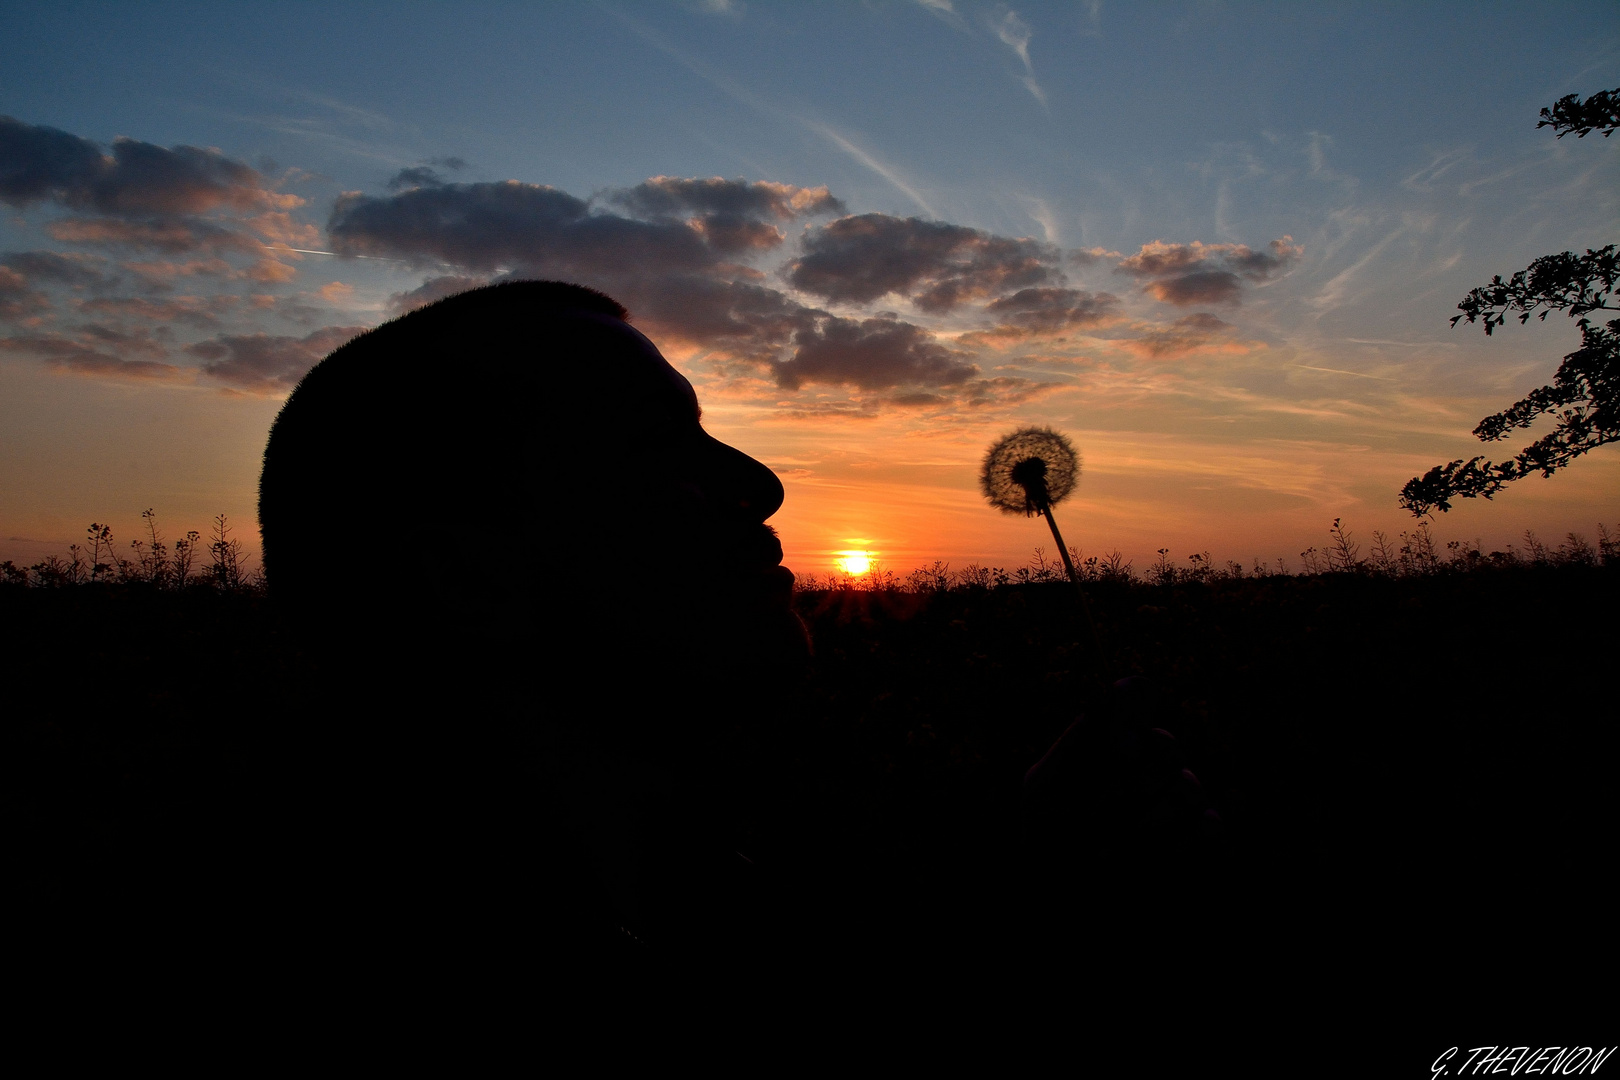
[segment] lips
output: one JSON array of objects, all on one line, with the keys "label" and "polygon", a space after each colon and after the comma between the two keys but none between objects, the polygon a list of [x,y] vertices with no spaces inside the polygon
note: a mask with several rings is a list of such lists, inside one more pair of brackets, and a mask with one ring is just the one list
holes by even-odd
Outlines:
[{"label": "lips", "polygon": [[781,564],[784,555],[779,538],[767,525],[752,525],[728,530],[713,537],[704,560],[711,585],[739,599],[763,600],[774,606],[785,602],[790,597],[795,580],[793,572]]}]

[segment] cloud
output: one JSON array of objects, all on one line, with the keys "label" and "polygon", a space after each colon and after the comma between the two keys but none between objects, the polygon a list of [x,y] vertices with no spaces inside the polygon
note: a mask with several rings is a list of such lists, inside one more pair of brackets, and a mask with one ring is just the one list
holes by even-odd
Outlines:
[{"label": "cloud", "polygon": [[768,220],[787,221],[800,216],[844,212],[845,206],[825,188],[801,188],[786,184],[722,179],[687,179],[658,176],[632,188],[611,192],[606,200],[644,218],[663,219],[682,217],[716,250],[727,254],[774,248],[783,242],[784,234]]},{"label": "cloud", "polygon": [[316,295],[329,304],[340,304],[352,298],[355,290],[352,285],[339,281],[332,281],[316,290]]},{"label": "cloud", "polygon": [[[267,244],[289,246],[310,244],[319,236],[312,226],[295,221],[290,213],[305,203],[301,197],[274,191],[256,170],[213,149],[186,146],[164,147],[120,136],[106,152],[98,144],[63,131],[0,117],[0,201],[20,207],[46,201],[70,212],[45,224],[46,233],[61,243],[154,251],[170,255],[248,254],[259,260],[245,274],[260,281],[288,281],[294,274]],[[164,273],[160,264],[146,264],[147,273],[136,272],[146,287],[161,287]],[[237,276],[228,268],[218,276]]]},{"label": "cloud", "polygon": [[160,301],[137,297],[101,297],[85,301],[78,307],[82,313],[107,317],[127,319],[145,323],[161,323],[176,322],[205,329],[218,325],[220,315],[230,312],[239,306],[241,299],[233,295],[223,294],[209,297],[179,296]]},{"label": "cloud", "polygon": [[[705,348],[720,348],[753,368],[767,368],[791,342],[793,334],[825,315],[757,282],[762,274],[722,260],[739,249],[781,242],[773,221],[838,210],[842,205],[823,188],[720,180],[654,179],[610,194],[606,200],[651,220],[592,209],[588,203],[554,188],[516,183],[453,185],[414,189],[378,199],[352,193],[338,202],[329,229],[336,250],[455,265],[461,270],[427,279],[418,289],[391,297],[388,308],[395,315],[487,281],[492,276],[575,280],[603,289],[628,306],[636,323],[661,335]],[[769,240],[751,239],[750,229],[769,230]]]},{"label": "cloud", "polygon": [[1161,301],[1180,306],[1223,304],[1238,305],[1241,301],[1242,283],[1237,275],[1229,271],[1208,270],[1191,272],[1151,282],[1143,289]]},{"label": "cloud", "polygon": [[923,311],[944,312],[965,301],[1013,289],[1043,284],[1058,275],[1051,265],[1058,258],[1054,248],[1030,239],[1012,239],[957,225],[873,213],[843,218],[805,232],[803,255],[787,267],[788,280],[797,288],[832,302],[868,302],[892,293],[910,298]]},{"label": "cloud", "polygon": [[[762,374],[787,391],[810,385],[841,386],[863,393],[897,390],[913,405],[928,393],[941,400],[1001,400],[1013,384],[976,380],[979,370],[968,355],[937,340],[929,329],[892,317],[842,318],[770,286],[760,271],[727,260],[726,255],[781,243],[777,224],[844,208],[826,189],[734,180],[655,177],[641,184],[607,193],[594,205],[555,188],[514,182],[422,186],[379,197],[352,193],[339,200],[328,227],[334,250],[458,266],[390,299],[389,312],[396,315],[491,279],[572,279],[603,289],[628,306],[637,325],[667,346],[697,348],[702,364],[733,386],[763,388]],[[806,231],[804,256],[789,266],[789,278],[804,291],[837,300],[864,301],[892,293],[911,296],[923,310],[946,311],[965,301],[1041,284],[1057,276],[1058,249],[1032,240],[1003,238],[962,226],[867,214]],[[1036,328],[1095,323],[1116,302],[1108,295],[1056,290],[1050,295],[1028,295],[1003,310],[1009,324]],[[262,363],[237,378],[250,386]]]},{"label": "cloud", "polygon": [[30,318],[50,309],[50,302],[44,294],[29,287],[24,275],[4,265],[0,265],[0,320],[17,321]]},{"label": "cloud", "polygon": [[277,392],[293,388],[311,368],[328,354],[367,328],[351,326],[324,327],[302,338],[263,334],[222,336],[187,347],[187,352],[204,360],[202,371],[233,386],[260,392]]},{"label": "cloud", "polygon": [[617,275],[643,267],[670,271],[710,266],[718,260],[715,252],[698,232],[677,221],[643,222],[612,214],[594,213],[586,202],[553,187],[509,181],[413,188],[384,198],[349,192],[337,199],[326,230],[338,253],[401,258],[422,264],[440,261],[487,273],[521,267],[539,276],[575,279]]},{"label": "cloud", "polygon": [[993,378],[968,380],[955,389],[953,393],[941,393],[929,390],[907,391],[890,396],[883,404],[899,408],[933,410],[937,416],[950,414],[962,409],[975,410],[1009,408],[1047,396],[1064,388],[1066,384],[1037,381],[1015,376],[998,376]]},{"label": "cloud", "polygon": [[102,347],[111,348],[124,359],[133,354],[162,359],[168,356],[168,348],[154,339],[149,328],[141,327],[130,333],[97,324],[85,324],[79,328],[80,334]]},{"label": "cloud", "polygon": [[903,386],[946,387],[961,384],[979,373],[977,366],[962,361],[962,355],[938,343],[922,328],[896,319],[882,318],[858,320],[830,316],[814,327],[798,331],[793,337],[796,348],[792,359],[774,367],[778,385],[794,391],[807,383],[845,385],[864,390],[879,390]]},{"label": "cloud", "polygon": [[60,334],[29,335],[0,338],[0,351],[33,357],[56,369],[74,374],[137,380],[167,380],[181,378],[185,373],[180,367],[154,360],[128,360],[99,350],[97,346],[116,348],[134,342],[137,352],[151,353],[153,349],[151,342],[96,327],[77,337]]},{"label": "cloud", "polygon": [[106,289],[118,280],[102,271],[108,260],[98,256],[37,251],[0,254],[0,319],[32,325],[39,322],[52,307],[51,298],[39,285],[63,287],[76,291]]},{"label": "cloud", "polygon": [[141,286],[150,291],[159,292],[171,290],[178,279],[187,278],[210,277],[228,280],[241,276],[230,264],[216,257],[208,259],[191,260],[184,263],[164,260],[148,261],[129,261],[120,265],[134,275]]},{"label": "cloud", "polygon": [[747,365],[770,368],[799,333],[814,333],[819,320],[829,317],[827,312],[804,306],[778,290],[750,282],[729,281],[706,275],[688,274],[626,280],[614,295],[630,306],[635,322],[661,339],[666,337],[709,348],[720,348]]},{"label": "cloud", "polygon": [[1010,8],[994,26],[998,38],[1018,56],[1025,70],[1022,80],[1027,89],[1044,107],[1047,103],[1045,94],[1036,81],[1028,49],[1034,31]]},{"label": "cloud", "polygon": [[263,250],[259,242],[240,232],[202,219],[172,219],[156,221],[130,221],[113,218],[70,217],[49,223],[45,229],[52,238],[64,243],[156,250],[172,254],[206,251],[218,252]]},{"label": "cloud", "polygon": [[846,209],[841,201],[831,195],[827,187],[806,188],[764,181],[726,180],[722,178],[694,179],[657,176],[631,188],[610,192],[607,200],[639,215],[649,217],[681,216],[686,214],[721,215],[759,220],[770,218],[786,221],[797,217],[828,213],[844,213]]},{"label": "cloud", "polygon": [[445,182],[441,175],[431,167],[420,166],[401,169],[386,185],[390,190],[428,186],[442,186]]},{"label": "cloud", "polygon": [[386,307],[391,319],[455,294],[479,287],[490,282],[487,277],[459,275],[443,275],[427,279],[416,289],[390,295]]},{"label": "cloud", "polygon": [[1150,328],[1138,338],[1123,342],[1125,347],[1141,355],[1155,359],[1168,359],[1200,351],[1207,351],[1218,343],[1220,351],[1244,353],[1260,345],[1256,343],[1246,343],[1224,340],[1235,329],[1232,325],[1209,313],[1196,313],[1175,320],[1169,324]]},{"label": "cloud", "polygon": [[1029,288],[996,300],[986,306],[986,311],[999,319],[1000,323],[991,333],[1006,336],[1030,336],[1060,333],[1073,328],[1102,325],[1118,315],[1119,299],[1110,293],[1093,293],[1067,288]]},{"label": "cloud", "polygon": [[63,285],[76,289],[89,288],[96,289],[108,287],[116,280],[101,270],[109,261],[101,256],[87,254],[40,251],[8,253],[0,258],[0,265],[19,272],[32,281]]},{"label": "cloud", "polygon": [[806,126],[828,140],[853,159],[880,176],[918,205],[923,211],[931,216],[936,216],[933,208],[916,189],[904,180],[896,168],[881,161],[875,156],[854,143],[851,139],[827,124],[817,121],[805,121]]},{"label": "cloud", "polygon": [[104,155],[96,144],[55,128],[30,125],[8,116],[0,116],[0,200],[17,207],[58,197],[70,191],[83,191],[90,180],[104,168]]},{"label": "cloud", "polygon": [[967,23],[955,9],[952,0],[916,0],[917,4],[930,13],[951,25],[960,31],[967,31]]},{"label": "cloud", "polygon": [[225,207],[243,211],[266,209],[285,210],[302,204],[298,197],[270,191],[257,171],[212,149],[184,146],[169,148],[122,137],[115,140],[108,155],[93,142],[50,127],[29,125],[8,116],[0,116],[0,200],[21,207],[37,201],[54,201],[72,209],[117,217],[198,214]]},{"label": "cloud", "polygon": [[1092,248],[1071,250],[1064,255],[1073,265],[1086,266],[1106,260],[1118,260],[1124,257],[1120,252],[1109,250],[1098,246]]},{"label": "cloud", "polygon": [[963,386],[962,404],[973,408],[1004,407],[1021,404],[1047,396],[1063,389],[1066,384],[1050,382],[1042,382],[1014,376],[998,376],[993,378],[972,380]]},{"label": "cloud", "polygon": [[1288,269],[1303,253],[1303,247],[1293,244],[1291,235],[1270,242],[1265,251],[1256,251],[1241,244],[1174,244],[1158,241],[1143,245],[1138,253],[1119,262],[1115,272],[1148,279],[1143,290],[1164,302],[1179,306],[1240,303],[1244,282],[1261,282]]}]

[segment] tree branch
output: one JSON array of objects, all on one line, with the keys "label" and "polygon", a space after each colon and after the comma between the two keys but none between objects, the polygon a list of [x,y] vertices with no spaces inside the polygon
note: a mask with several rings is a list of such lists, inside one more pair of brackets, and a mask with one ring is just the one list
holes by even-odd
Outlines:
[{"label": "tree branch", "polygon": [[1558,139],[1573,131],[1580,139],[1593,130],[1601,130],[1606,139],[1620,123],[1620,88],[1591,95],[1584,103],[1576,94],[1567,95],[1550,108],[1543,108],[1540,113],[1541,119],[1536,128],[1552,126]]}]

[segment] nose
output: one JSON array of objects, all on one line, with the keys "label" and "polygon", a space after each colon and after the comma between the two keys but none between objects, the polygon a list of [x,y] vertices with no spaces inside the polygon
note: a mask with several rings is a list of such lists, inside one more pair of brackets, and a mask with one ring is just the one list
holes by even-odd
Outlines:
[{"label": "nose", "polygon": [[779,510],[785,498],[784,487],[773,471],[757,460],[737,449],[707,435],[711,474],[708,494],[716,510],[729,516],[734,515],[750,522],[762,523]]}]

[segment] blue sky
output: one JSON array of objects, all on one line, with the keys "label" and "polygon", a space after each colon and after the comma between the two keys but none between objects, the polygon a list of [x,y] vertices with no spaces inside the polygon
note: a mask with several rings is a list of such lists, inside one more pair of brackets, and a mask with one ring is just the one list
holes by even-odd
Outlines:
[{"label": "blue sky", "polygon": [[[600,275],[703,394],[711,428],[779,470],[790,492],[779,522],[791,565],[820,572],[838,549],[869,547],[900,570],[931,559],[1021,561],[1040,534],[982,508],[973,477],[983,446],[1020,423],[1050,423],[1071,433],[1087,461],[1080,491],[1065,508],[1070,541],[1147,560],[1158,547],[1238,559],[1292,557],[1340,515],[1363,533],[1412,527],[1394,500],[1406,478],[1446,459],[1519,449],[1479,444],[1474,423],[1544,382],[1579,338],[1567,318],[1486,336],[1446,322],[1467,290],[1544,254],[1620,240],[1620,140],[1554,138],[1534,120],[1556,98],[1620,86],[1620,11],[1612,5],[923,4],[871,4],[0,5],[0,114],[114,150],[114,139],[206,149],[253,172],[231,201],[184,212],[254,239],[205,251],[95,229],[71,193],[23,199],[0,219],[0,253],[52,252],[98,268],[96,286],[44,280],[41,260],[8,263],[29,299],[0,330],[12,342],[0,364],[0,556],[33,559],[107,519],[129,536],[149,504],[180,530],[223,511],[251,523],[257,454],[296,364],[280,352],[275,380],[244,378],[245,341],[298,343],[304,357],[392,314],[427,280],[480,280],[526,268]],[[757,211],[776,236],[690,271],[734,290],[749,283],[816,324],[814,356],[784,339],[716,337],[662,311],[661,268],[596,259],[372,230],[335,242],[339,196],[359,191],[378,216],[413,196],[472,200],[501,180],[553,187],[579,201],[592,220],[653,221],[629,193],[653,177],[763,182],[787,193],[824,188],[837,209]],[[1620,519],[1620,456],[1605,447],[1551,481],[1526,480],[1492,503],[1459,505],[1437,530],[1499,547],[1530,527],[1552,537]],[[879,296],[849,285],[879,243],[951,238],[946,262]],[[884,228],[857,248],[837,223],[866,215]],[[962,294],[959,303],[926,300],[942,280]],[[432,169],[426,187],[398,180],[406,169]],[[877,346],[906,339],[904,365]],[[369,252],[371,261],[293,251]],[[611,420],[611,401],[579,403]]]}]

